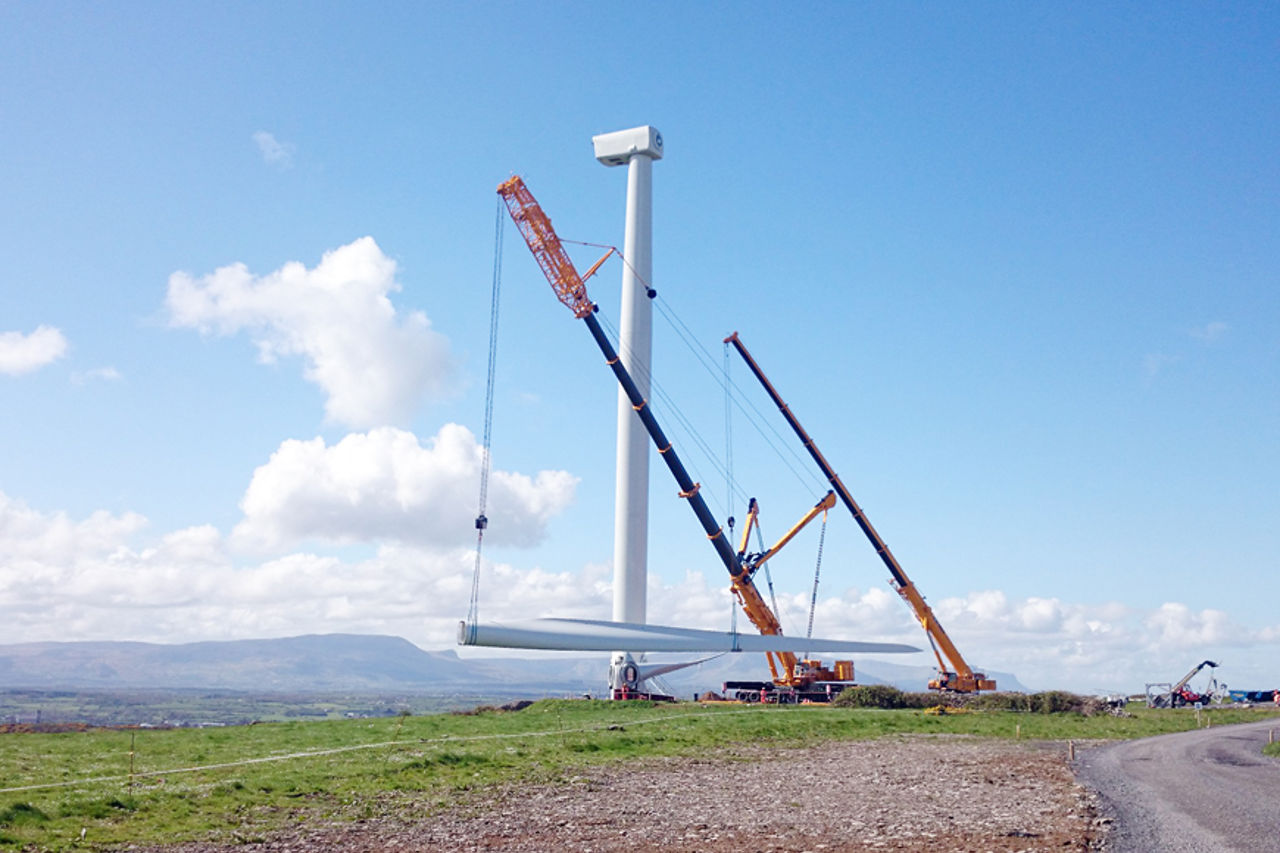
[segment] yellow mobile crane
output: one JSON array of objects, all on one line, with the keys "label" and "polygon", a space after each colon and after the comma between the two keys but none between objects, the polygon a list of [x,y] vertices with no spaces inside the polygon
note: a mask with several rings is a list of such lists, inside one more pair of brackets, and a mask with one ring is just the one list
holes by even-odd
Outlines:
[{"label": "yellow mobile crane", "polygon": [[[519,176],[513,176],[496,189],[557,297],[585,324],[654,444],[680,488],[679,497],[686,499],[731,577],[732,591],[749,619],[763,635],[781,635],[781,625],[753,582],[753,575],[815,517],[834,506],[835,494],[831,491],[770,549],[760,554],[746,554],[748,536],[753,526],[758,526],[758,504],[752,499],[739,551],[735,552],[700,494],[700,484],[693,482],[595,316],[598,307],[588,298],[585,283],[615,250],[611,249],[581,276],[568,256],[549,219]],[[853,682],[853,661],[836,661],[834,670],[825,669],[820,660],[799,660],[793,652],[767,652],[773,684],[751,682],[757,689],[742,692],[741,698],[775,702],[826,701]]]},{"label": "yellow mobile crane", "polygon": [[723,341],[733,346],[762,385],[871,543],[891,574],[893,588],[908,604],[926,632],[938,663],[938,677],[928,683],[931,689],[967,693],[996,690],[996,683],[982,673],[973,671],[947,634],[918,589],[907,576],[885,543],[830,465],[740,340],[735,332]]}]

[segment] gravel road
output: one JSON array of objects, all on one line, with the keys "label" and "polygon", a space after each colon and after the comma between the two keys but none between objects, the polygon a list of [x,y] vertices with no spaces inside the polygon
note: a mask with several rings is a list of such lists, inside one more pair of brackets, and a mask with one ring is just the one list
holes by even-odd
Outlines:
[{"label": "gravel road", "polygon": [[428,811],[415,795],[395,795],[370,806],[374,816],[307,824],[259,839],[246,826],[226,833],[227,841],[155,849],[175,853],[276,853],[333,850],[367,853],[395,850],[504,851],[701,851],[731,853],[822,851],[965,851],[969,853],[1094,849],[1099,830],[1091,796],[1075,782],[1063,744],[1001,741],[958,736],[913,736],[826,744],[802,749],[739,747],[701,758],[647,759],[633,764],[584,767],[555,782],[465,792],[444,809]]},{"label": "gravel road", "polygon": [[1082,750],[1076,765],[1078,778],[1101,796],[1103,811],[1115,820],[1106,847],[1116,853],[1160,851],[1167,853],[1280,850],[1280,762],[1260,754],[1272,728],[1280,735],[1280,721],[1272,720],[1255,723],[1209,728]]}]

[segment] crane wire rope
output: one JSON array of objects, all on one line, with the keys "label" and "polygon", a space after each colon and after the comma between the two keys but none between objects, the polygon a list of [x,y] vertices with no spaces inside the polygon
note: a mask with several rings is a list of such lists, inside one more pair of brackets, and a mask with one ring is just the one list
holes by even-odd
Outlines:
[{"label": "crane wire rope", "polygon": [[491,292],[491,307],[481,469],[478,509],[475,525],[477,535],[473,573],[467,621],[471,635],[470,640],[474,642],[478,615],[479,584],[481,574],[483,537],[488,524],[486,515],[488,484],[491,467],[491,445],[501,285],[501,272],[505,214],[505,208],[500,197],[497,204],[493,274]]},{"label": "crane wire rope", "polygon": [[[731,398],[734,406],[745,416],[762,439],[790,472],[805,488],[820,492],[828,488],[823,480],[809,470],[809,463],[793,445],[771,422],[771,418],[761,411],[737,383],[728,381],[714,359],[679,315],[656,291],[652,301],[657,306],[659,314],[709,375]],[[561,242],[597,248],[611,249],[646,288],[652,292],[652,286],[638,272],[618,247],[605,244],[572,240],[561,238]],[[721,471],[725,467],[713,453],[709,456]],[[735,484],[733,491],[743,498],[747,497]]]},{"label": "crane wire rope", "polygon": [[717,367],[714,359],[672,307],[663,298],[655,298],[659,313],[716,383],[723,386],[734,404],[747,418],[768,446],[803,487],[821,492],[826,488],[821,479],[809,470],[806,462],[800,454],[750,399],[736,383],[729,381]]},{"label": "crane wire rope", "polygon": [[[736,406],[782,463],[802,485],[808,488],[822,488],[821,481],[807,469],[803,459],[732,379],[729,372],[730,356],[728,344],[724,347],[724,366],[718,373],[710,354],[675,310],[657,296],[656,292],[616,246],[561,238],[561,242],[610,250],[616,254],[644,287],[663,318],[700,364],[723,389],[725,395],[726,453],[722,462],[673,398],[653,376],[650,366],[634,358],[634,352],[622,343],[621,335],[605,314],[600,317],[602,325],[621,353],[625,351],[633,373],[647,381],[653,395],[664,403],[664,408],[706,458],[725,476],[727,499],[720,502],[732,529],[732,508],[729,504],[734,496],[745,502],[749,498],[733,479],[732,458],[732,409]],[[808,635],[811,639],[822,552],[825,540],[827,515],[824,511],[809,619]],[[780,618],[770,566],[767,562],[763,566],[773,612]],[[755,532],[760,553],[765,550],[761,525],[757,519]],[[731,631],[736,631],[737,607],[731,609]],[[772,439],[762,427],[762,423],[772,434]],[[697,476],[696,466],[690,463]],[[780,448],[789,448],[785,454]]]},{"label": "crane wire rope", "polygon": [[[560,242],[612,250],[646,289],[654,294],[652,300],[658,308],[658,313],[708,374],[721,387],[736,408],[742,413],[774,454],[803,487],[819,492],[827,488],[821,479],[809,469],[809,464],[763,413],[742,389],[730,380],[678,313],[661,298],[616,246],[568,239],[562,237]],[[719,471],[727,471],[727,466],[716,455],[663,389],[657,385],[646,367],[635,372],[646,376],[655,392],[672,410],[693,441]],[[730,493],[743,501],[748,500],[748,495],[735,483],[730,484]],[[732,508],[726,506],[726,516],[732,515]]]},{"label": "crane wire rope", "polygon": [[[709,445],[675,402],[652,376],[647,365],[637,364],[633,371],[638,375],[643,375],[649,382],[652,393],[666,404],[665,413],[671,414],[675,422],[680,425],[693,444],[701,450],[723,473],[726,469]],[[776,617],[780,620],[775,591],[769,566],[767,562],[763,567],[772,607]],[[620,336],[607,315],[600,315],[600,321],[606,332],[617,344],[620,351],[626,348],[620,343]],[[761,524],[757,521],[755,527],[758,549],[762,554],[765,550]],[[737,633],[737,609],[731,600],[731,633]],[[730,486],[745,503],[748,499],[747,495],[730,479]],[[689,466],[697,477],[697,466],[690,460]],[[726,514],[732,510],[726,507]]]},{"label": "crane wire rope", "polygon": [[[788,467],[799,482],[820,491],[826,488],[821,479],[810,471],[806,460],[787,438],[772,425],[769,418],[754,404],[740,386],[730,381],[717,369],[714,358],[676,311],[665,299],[659,297],[656,301],[660,313],[681,339],[713,380],[729,389],[731,398],[740,411],[754,424],[761,423],[772,433],[772,440],[766,435],[761,427],[757,425],[756,429],[783,463]],[[798,464],[794,466],[788,462],[788,456]]]},{"label": "crane wire rope", "polygon": [[[810,605],[806,640],[811,640],[813,635],[813,629],[819,585],[820,571],[827,528],[828,511],[824,509],[822,524],[819,539],[814,574],[813,586]],[[806,651],[806,658],[810,653]]]},{"label": "crane wire rope", "polygon": [[[726,470],[710,447],[673,399],[653,377],[649,367],[631,358],[632,372],[648,381],[652,394],[657,396],[665,405],[664,411],[671,415],[688,438],[722,471]],[[599,315],[601,325],[619,352],[626,351],[628,355],[632,355],[631,351],[621,343],[621,335],[607,315]],[[730,634],[737,634],[737,605],[730,596]],[[727,481],[729,488],[737,492],[740,499],[747,500],[746,494],[738,489],[730,476]],[[690,460],[688,464],[693,471],[694,477],[698,478],[697,466]],[[723,501],[719,501],[727,516],[732,511],[731,507],[725,506]],[[708,489],[714,496],[716,490]],[[732,530],[732,520],[728,523]],[[757,526],[757,536],[761,535]]]},{"label": "crane wire rope", "polygon": [[[730,397],[727,391],[724,396],[725,418],[725,458],[726,494],[732,495],[734,486],[733,471],[732,408]],[[730,623],[731,633],[737,633],[737,609],[731,595],[729,601],[731,618]],[[724,352],[724,361],[723,368],[726,384],[729,379],[731,358],[727,347]],[[729,531],[730,541],[733,537],[735,524],[734,516],[729,514],[726,520],[726,525]]]},{"label": "crane wire rope", "polygon": [[[781,633],[782,616],[777,604],[775,591],[769,562],[767,560],[763,566],[771,607],[780,627],[779,632]],[[766,549],[758,512],[754,527],[759,554],[764,554]]]},{"label": "crane wire rope", "polygon": [[[655,412],[660,411],[664,416],[669,415],[679,431],[708,459],[718,472],[724,472],[724,464],[673,398],[660,383],[655,380],[649,366],[637,364],[632,357],[631,372],[647,381],[652,395],[661,405],[653,406],[653,398],[649,401]],[[621,344],[619,332],[606,315],[600,315],[600,323],[620,351],[631,355],[631,349]],[[731,504],[732,496],[726,501],[714,487],[708,487],[709,492],[721,506],[726,515],[732,512]],[[686,457],[686,464],[690,468],[695,480],[702,481],[696,462]],[[738,488],[737,493],[738,498],[745,501],[747,496]]]}]

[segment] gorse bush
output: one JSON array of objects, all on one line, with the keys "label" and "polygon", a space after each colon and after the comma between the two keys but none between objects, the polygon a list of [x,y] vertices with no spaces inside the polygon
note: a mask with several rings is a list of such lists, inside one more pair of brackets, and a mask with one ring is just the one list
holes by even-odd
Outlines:
[{"label": "gorse bush", "polygon": [[1089,716],[1110,711],[1104,701],[1063,691],[1049,691],[1031,694],[1005,692],[972,695],[929,692],[904,692],[889,685],[861,685],[845,689],[832,703],[838,707],[896,709],[925,709],[941,706],[977,711],[1003,711],[1023,713],[1058,714],[1073,713]]},{"label": "gorse bush", "polygon": [[955,704],[955,697],[941,694],[925,692],[904,692],[890,685],[877,684],[875,685],[861,685],[845,689],[833,700],[833,704],[840,707],[895,709],[922,709],[942,705]]},{"label": "gorse bush", "polygon": [[846,707],[896,709],[906,707],[903,692],[895,687],[877,684],[878,685],[862,685],[846,688],[832,701],[835,706]]}]

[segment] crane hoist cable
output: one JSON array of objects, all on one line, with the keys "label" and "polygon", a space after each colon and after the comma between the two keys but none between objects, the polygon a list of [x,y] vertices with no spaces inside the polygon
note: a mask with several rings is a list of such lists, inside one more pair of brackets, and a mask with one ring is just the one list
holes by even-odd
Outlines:
[{"label": "crane hoist cable", "polygon": [[[731,359],[730,349],[726,346],[723,351],[724,403],[725,426],[724,430],[726,447],[725,452],[726,494],[732,496],[734,492],[733,448],[732,397],[729,391]],[[729,512],[726,523],[732,536],[736,518]]]},{"label": "crane hoist cable", "polygon": [[[713,357],[670,303],[666,300],[638,273],[625,255],[614,245],[559,238],[559,242],[609,250],[620,258],[622,262],[651,295],[651,299],[657,311],[698,362],[718,384],[722,386],[736,408],[743,414],[780,461],[804,488],[817,490],[825,488],[823,481],[812,473],[804,457],[739,386],[729,380],[727,375],[717,366]],[[746,500],[748,496],[735,483],[731,491],[740,499]],[[719,468],[725,468],[704,446],[702,449]],[[655,385],[655,394],[665,396]],[[694,436],[694,441],[700,443],[700,437]],[[646,376],[652,384],[652,376]]]},{"label": "crane hoist cable", "polygon": [[[766,562],[763,566],[765,573],[766,583],[770,598],[770,605],[778,620],[781,624],[781,612],[778,607],[769,564]],[[757,514],[757,521],[754,527],[759,553],[764,553],[766,548],[762,532],[762,528],[759,523]]]},{"label": "crane hoist cable", "polygon": [[824,510],[818,545],[810,607],[806,639],[812,639],[814,621],[819,585],[820,570],[822,561],[828,517],[828,512]]},{"label": "crane hoist cable", "polygon": [[488,525],[486,513],[488,484],[491,467],[491,445],[496,362],[500,306],[502,252],[506,209],[500,198],[497,203],[493,276],[491,291],[491,307],[481,470],[478,509],[475,525],[477,540],[467,623],[474,633],[478,620],[479,585],[481,570],[483,537]]},{"label": "crane hoist cable", "polygon": [[666,300],[659,296],[653,299],[658,312],[712,379],[723,386],[735,405],[742,413],[779,460],[804,488],[815,491],[824,489],[825,485],[809,468],[801,455],[741,389],[727,378],[705,347],[699,341],[695,334]]}]

